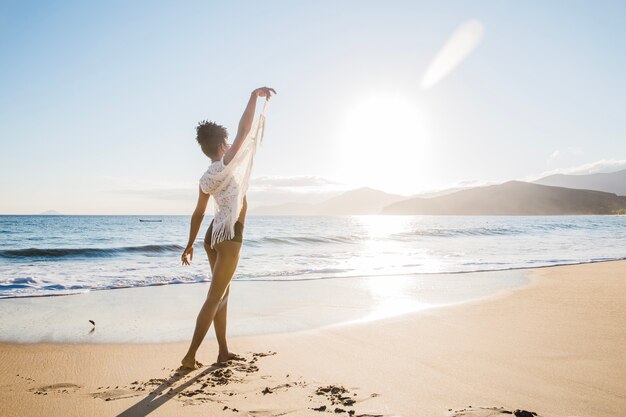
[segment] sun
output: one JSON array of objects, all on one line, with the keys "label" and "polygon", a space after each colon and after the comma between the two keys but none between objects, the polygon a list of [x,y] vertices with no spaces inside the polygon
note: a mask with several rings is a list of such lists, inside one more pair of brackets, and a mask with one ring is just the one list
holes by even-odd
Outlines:
[{"label": "sun", "polygon": [[340,164],[340,177],[343,182],[357,186],[368,186],[390,192],[408,193],[424,182],[418,176],[424,172],[424,166],[427,160],[427,138],[424,120],[417,102],[409,97],[398,94],[376,94],[361,100],[349,108],[339,140]]}]

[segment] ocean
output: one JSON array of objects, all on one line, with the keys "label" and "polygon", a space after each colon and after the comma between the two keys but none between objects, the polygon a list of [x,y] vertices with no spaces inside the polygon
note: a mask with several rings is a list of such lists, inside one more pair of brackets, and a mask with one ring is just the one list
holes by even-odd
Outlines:
[{"label": "ocean", "polygon": [[[234,280],[300,280],[364,276],[383,280],[391,275],[430,274],[437,280],[437,274],[503,270],[626,259],[626,216],[327,216],[251,216],[246,219],[241,260]],[[181,266],[180,257],[188,238],[190,216],[20,216],[0,215],[0,297],[50,296],[120,288],[178,284],[210,281],[210,267],[201,242],[212,217],[206,216],[195,245],[195,255],[191,266]],[[158,220],[145,223],[139,220]]]}]

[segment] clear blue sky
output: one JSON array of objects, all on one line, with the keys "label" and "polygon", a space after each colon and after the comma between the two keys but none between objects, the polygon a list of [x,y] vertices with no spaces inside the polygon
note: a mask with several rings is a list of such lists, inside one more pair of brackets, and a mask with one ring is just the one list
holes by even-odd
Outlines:
[{"label": "clear blue sky", "polygon": [[[303,183],[345,182],[345,170],[358,140],[344,135],[350,112],[367,98],[393,95],[413,102],[421,115],[415,122],[427,126],[416,138],[390,137],[367,141],[370,172],[391,167],[383,161],[419,150],[415,165],[404,165],[394,174],[406,180],[397,182],[388,174],[375,184],[361,184],[407,194],[451,186],[463,181],[489,182],[528,178],[553,170],[565,170],[592,163],[599,168],[626,166],[626,24],[626,2],[540,1],[383,1],[147,2],[57,2],[2,1],[0,11],[0,213],[35,213],[52,208],[67,213],[190,213],[194,206],[198,179],[209,163],[195,142],[195,124],[202,118],[223,122],[233,135],[250,90],[266,84],[279,91],[269,107],[267,137],[258,155],[254,175],[277,187],[295,179]],[[480,43],[459,66],[430,90],[420,89],[420,79],[436,54],[458,26],[470,20],[480,21],[485,31]],[[354,166],[357,177],[372,180],[361,163]]]}]

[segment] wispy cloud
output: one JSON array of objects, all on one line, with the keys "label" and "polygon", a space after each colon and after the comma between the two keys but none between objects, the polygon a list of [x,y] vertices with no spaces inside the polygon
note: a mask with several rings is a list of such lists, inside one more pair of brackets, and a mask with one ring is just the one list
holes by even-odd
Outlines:
[{"label": "wispy cloud", "polygon": [[142,178],[123,176],[112,176],[105,175],[97,177],[100,181],[116,188],[128,189],[157,188],[177,188],[184,187],[185,184],[169,181],[146,179],[148,178]]},{"label": "wispy cloud", "polygon": [[[248,200],[252,206],[264,204],[279,204],[292,201],[305,202],[318,202],[335,195],[346,190],[346,185],[324,177],[316,176],[262,176],[252,178],[250,184],[248,192]],[[173,182],[128,177],[103,176],[99,178],[104,184],[103,188],[105,192],[159,200],[180,201],[195,201],[198,192],[197,184],[181,184]]]},{"label": "wispy cloud", "polygon": [[551,153],[547,160],[547,164],[550,165],[551,165],[553,161],[554,161],[561,156],[561,152],[560,150],[556,150],[552,153]]},{"label": "wispy cloud", "polygon": [[339,185],[339,183],[323,177],[315,176],[262,176],[260,177],[256,177],[251,180],[251,186],[264,187],[322,187],[330,185]]},{"label": "wispy cloud", "polygon": [[557,160],[569,155],[583,155],[583,150],[578,147],[570,147],[564,150],[557,149],[550,154],[547,160],[547,165],[549,166],[553,164]]},{"label": "wispy cloud", "polygon": [[466,59],[478,45],[482,39],[484,31],[482,23],[476,20],[470,20],[460,25],[451,35],[432,61],[424,74],[421,83],[422,89],[427,89],[432,87],[448,75]]},{"label": "wispy cloud", "polygon": [[324,177],[316,176],[264,176],[252,178],[248,194],[251,206],[270,205],[280,204],[289,202],[308,203],[316,203],[346,191],[349,187],[346,185]]},{"label": "wispy cloud", "polygon": [[463,188],[467,188],[480,187],[492,185],[501,183],[497,181],[493,181],[471,180],[463,180],[465,181],[460,181],[455,184],[454,187]]},{"label": "wispy cloud", "polygon": [[128,189],[110,190],[111,193],[140,196],[148,198],[163,200],[181,200],[186,201],[193,200],[197,195],[197,189],[191,188],[173,188],[171,189]]},{"label": "wispy cloud", "polygon": [[555,169],[543,172],[537,175],[532,175],[526,178],[525,181],[533,181],[546,176],[558,174],[580,175],[598,173],[608,173],[626,169],[626,159],[617,160],[615,159],[605,159],[566,168]]},{"label": "wispy cloud", "polygon": [[106,188],[106,192],[117,194],[140,196],[148,198],[164,200],[193,200],[196,196],[197,190],[197,186],[186,184],[181,184],[165,181],[158,181],[140,178],[108,176],[101,176],[100,178],[105,184]]},{"label": "wispy cloud", "polygon": [[250,192],[261,193],[273,193],[318,194],[322,194],[344,190],[346,189],[346,185],[324,177],[316,176],[264,176],[252,178],[250,185]]}]

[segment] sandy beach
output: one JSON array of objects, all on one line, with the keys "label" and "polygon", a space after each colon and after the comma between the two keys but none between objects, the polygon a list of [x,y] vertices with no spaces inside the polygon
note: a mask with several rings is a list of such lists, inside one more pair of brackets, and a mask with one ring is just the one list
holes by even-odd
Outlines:
[{"label": "sandy beach", "polygon": [[[363,416],[476,416],[505,415],[518,409],[533,411],[540,416],[622,416],[626,407],[626,260],[527,270],[528,284],[465,303],[416,311],[389,318],[280,333],[240,335],[229,338],[230,349],[242,357],[225,367],[210,366],[216,358],[216,345],[212,332],[202,348],[198,359],[207,366],[185,374],[176,369],[187,346],[185,342],[141,344],[52,344],[48,343],[26,344],[4,343],[0,345],[0,407],[2,416],[202,416],[225,415],[248,416],[319,416],[328,414]],[[319,310],[331,308],[327,303],[320,303]]]}]

